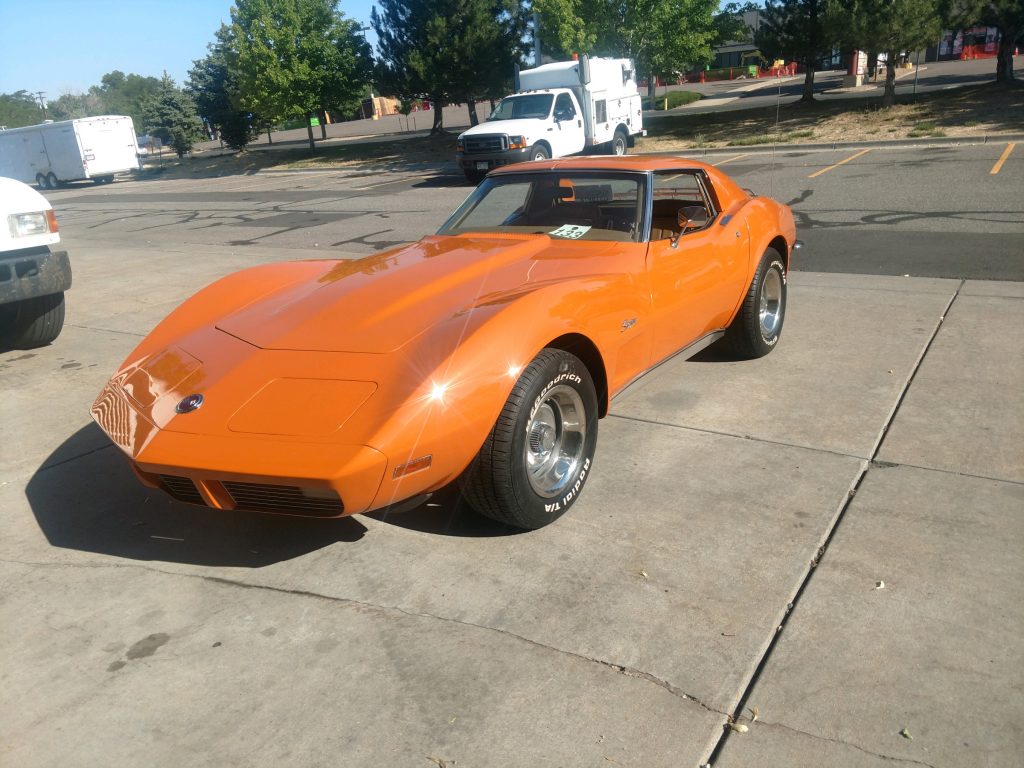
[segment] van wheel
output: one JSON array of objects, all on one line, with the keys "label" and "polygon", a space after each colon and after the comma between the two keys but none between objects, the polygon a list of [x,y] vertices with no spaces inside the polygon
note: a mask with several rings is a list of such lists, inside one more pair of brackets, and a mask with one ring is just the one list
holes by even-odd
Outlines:
[{"label": "van wheel", "polygon": [[0,331],[0,348],[15,349],[29,349],[47,345],[56,339],[61,332],[65,317],[65,303],[63,293],[41,296],[25,299],[3,308],[3,327]]},{"label": "van wheel", "polygon": [[619,156],[628,154],[628,140],[626,134],[621,130],[617,130],[609,146],[609,154]]},{"label": "van wheel", "polygon": [[598,410],[595,386],[586,366],[574,354],[547,347],[525,368],[514,386],[491,432],[463,477],[462,494],[476,511],[494,520],[520,528],[533,530],[551,523],[567,511],[577,500],[591,471],[597,438]]},{"label": "van wheel", "polygon": [[544,145],[537,144],[532,148],[529,154],[529,160],[534,161],[548,159],[550,158],[550,153]]}]

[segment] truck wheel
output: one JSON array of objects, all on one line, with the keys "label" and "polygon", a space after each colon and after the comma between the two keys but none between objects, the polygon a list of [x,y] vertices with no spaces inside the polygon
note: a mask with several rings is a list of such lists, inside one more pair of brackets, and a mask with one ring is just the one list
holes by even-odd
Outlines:
[{"label": "truck wheel", "polygon": [[65,316],[64,293],[59,293],[25,299],[4,308],[4,326],[0,332],[0,348],[29,349],[47,345],[56,339],[61,332]]},{"label": "truck wheel", "polygon": [[59,187],[60,183],[54,172],[49,172],[46,177],[47,185],[49,189],[56,189]]},{"label": "truck wheel", "polygon": [[37,187],[41,190],[45,190],[47,187],[47,179],[46,175],[41,173],[37,173],[35,179]]},{"label": "truck wheel", "polygon": [[499,522],[525,529],[537,529],[552,522],[566,512],[578,498],[592,467],[597,438],[598,420],[597,398],[593,381],[586,366],[576,356],[561,350],[546,348],[525,368],[514,386],[490,434],[464,476],[462,494],[476,511]]},{"label": "truck wheel", "polygon": [[733,353],[742,358],[758,358],[768,354],[776,346],[781,334],[785,315],[787,287],[785,266],[781,256],[775,249],[769,247],[764,254],[752,280],[743,303],[736,317],[727,330],[724,340]]},{"label": "truck wheel", "polygon": [[543,145],[538,144],[532,148],[529,155],[529,159],[533,161],[548,159],[550,158],[550,154],[547,148]]},{"label": "truck wheel", "polygon": [[622,130],[617,130],[609,146],[609,154],[619,156],[627,154],[628,148],[628,140],[626,135]]}]

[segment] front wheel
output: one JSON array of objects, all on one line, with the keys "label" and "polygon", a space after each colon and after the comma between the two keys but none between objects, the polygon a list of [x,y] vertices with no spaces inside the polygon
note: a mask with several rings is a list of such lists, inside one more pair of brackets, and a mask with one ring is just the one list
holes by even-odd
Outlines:
[{"label": "front wheel", "polygon": [[785,315],[787,292],[785,263],[779,253],[773,248],[768,248],[762,257],[738,314],[726,332],[726,339],[730,347],[737,355],[747,358],[758,358],[768,354],[776,345],[780,337]]},{"label": "front wheel", "polygon": [[532,147],[529,154],[529,159],[533,161],[548,159],[550,158],[550,154],[546,146],[539,144]]},{"label": "front wheel", "polygon": [[462,491],[469,504],[481,514],[503,523],[530,530],[545,526],[564,514],[576,501],[592,469],[598,426],[596,390],[591,375],[580,359],[565,351],[549,348],[543,350],[524,370],[513,388],[497,421],[465,476]]},{"label": "front wheel", "polygon": [[57,338],[63,327],[65,316],[65,302],[63,293],[59,293],[25,299],[0,308],[4,310],[0,315],[0,348],[29,349],[47,345]]}]

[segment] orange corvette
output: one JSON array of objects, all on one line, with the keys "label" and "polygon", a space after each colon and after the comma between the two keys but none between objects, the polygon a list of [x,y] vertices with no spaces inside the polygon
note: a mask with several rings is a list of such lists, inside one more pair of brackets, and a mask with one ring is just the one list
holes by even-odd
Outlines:
[{"label": "orange corvette", "polygon": [[539,528],[560,516],[578,499],[593,471],[598,425],[615,395],[661,362],[679,353],[691,355],[720,339],[739,355],[759,358],[779,341],[785,312],[787,268],[797,242],[790,208],[744,191],[717,169],[688,159],[661,157],[583,157],[510,166],[493,171],[435,234],[407,246],[357,260],[309,260],[254,267],[224,278],[199,292],[162,321],[131,354],[101,392],[91,411],[96,421],[126,454],[141,481],[183,501],[224,509],[332,517],[365,512],[419,499],[459,478],[465,499],[480,513],[518,527]]}]

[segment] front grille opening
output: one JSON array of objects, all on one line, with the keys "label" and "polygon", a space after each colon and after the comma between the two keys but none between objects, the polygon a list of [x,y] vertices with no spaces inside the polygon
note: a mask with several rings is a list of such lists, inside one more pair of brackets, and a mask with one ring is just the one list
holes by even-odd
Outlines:
[{"label": "front grille opening", "polygon": [[468,154],[503,151],[507,149],[507,137],[502,135],[486,135],[482,136],[477,136],[465,137],[464,141],[465,151]]},{"label": "front grille opening", "polygon": [[223,486],[235,503],[236,509],[242,511],[265,512],[323,517],[332,517],[342,515],[345,507],[337,494],[330,489],[312,488],[305,489],[293,486],[235,482],[222,482]]},{"label": "front grille opening", "polygon": [[159,475],[160,484],[164,491],[177,500],[193,504],[206,505],[194,482],[190,478],[168,475]]}]

